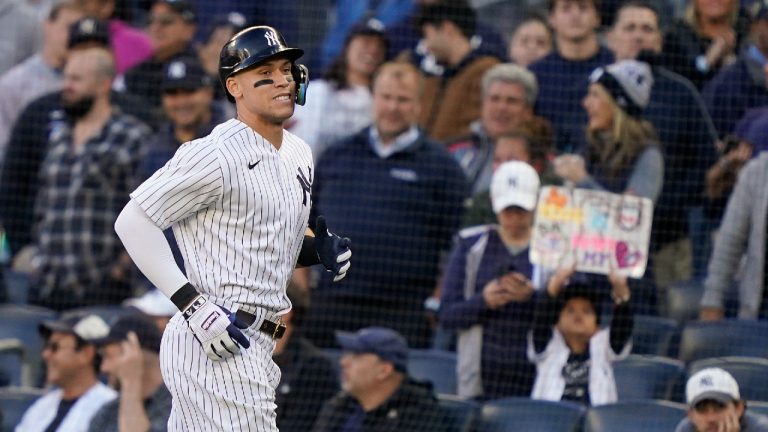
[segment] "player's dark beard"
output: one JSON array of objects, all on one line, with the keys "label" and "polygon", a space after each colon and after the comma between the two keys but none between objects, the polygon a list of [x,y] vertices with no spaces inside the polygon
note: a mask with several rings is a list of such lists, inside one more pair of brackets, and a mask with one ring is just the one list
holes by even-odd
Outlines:
[{"label": "player's dark beard", "polygon": [[89,95],[90,96],[85,96],[80,99],[73,101],[62,100],[62,107],[67,117],[72,121],[76,121],[80,119],[90,112],[93,106],[95,100],[95,96]]}]

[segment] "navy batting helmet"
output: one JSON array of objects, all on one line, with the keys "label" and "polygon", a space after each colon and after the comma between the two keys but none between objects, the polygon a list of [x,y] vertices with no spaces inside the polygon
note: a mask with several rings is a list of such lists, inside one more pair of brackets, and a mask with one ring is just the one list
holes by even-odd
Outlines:
[{"label": "navy batting helmet", "polygon": [[294,62],[305,53],[302,49],[288,47],[280,33],[271,26],[254,26],[243,30],[236,34],[225,44],[220,53],[219,68],[219,77],[229,100],[235,102],[226,87],[227,78],[279,55],[287,57],[293,64],[291,72],[296,83],[296,103],[303,106],[308,78],[308,71],[306,67]]}]

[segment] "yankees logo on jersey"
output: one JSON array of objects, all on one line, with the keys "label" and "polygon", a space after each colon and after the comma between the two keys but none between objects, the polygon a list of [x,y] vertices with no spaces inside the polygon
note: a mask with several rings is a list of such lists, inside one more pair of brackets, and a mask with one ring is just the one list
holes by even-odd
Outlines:
[{"label": "yankees logo on jersey", "polygon": [[303,198],[302,203],[305,207],[307,204],[307,197],[311,194],[312,174],[312,168],[308,166],[308,176],[305,176],[300,166],[298,169],[298,173],[296,177],[300,184],[303,190]]}]

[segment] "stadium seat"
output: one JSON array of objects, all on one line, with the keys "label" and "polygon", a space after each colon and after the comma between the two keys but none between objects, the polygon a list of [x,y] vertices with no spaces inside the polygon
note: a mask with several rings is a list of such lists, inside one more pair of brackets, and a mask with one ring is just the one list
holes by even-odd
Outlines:
[{"label": "stadium seat", "polygon": [[569,432],[579,430],[581,420],[585,410],[583,406],[574,403],[534,400],[527,398],[504,398],[485,403],[482,407],[477,432],[506,432],[529,431],[548,431]]},{"label": "stadium seat", "polygon": [[22,305],[27,304],[28,296],[30,285],[29,277],[26,274],[8,269],[5,269],[3,272],[7,294],[7,302],[13,304]]},{"label": "stadium seat", "polygon": [[642,399],[671,399],[674,384],[683,377],[685,369],[684,364],[678,360],[664,357],[652,356],[630,355],[627,359],[614,363],[613,368],[616,381],[619,401],[626,401]]},{"label": "stadium seat", "polygon": [[587,411],[584,428],[585,432],[636,432],[659,431],[674,431],[679,422],[686,416],[687,410],[685,405],[666,401],[636,401],[634,402],[621,402],[614,404],[592,407]]},{"label": "stadium seat", "polygon": [[768,322],[744,320],[721,320],[716,322],[695,321],[686,323],[683,327],[678,358],[687,364],[694,361],[706,358],[730,356],[761,357],[768,355]]},{"label": "stadium seat", "polygon": [[0,411],[2,414],[2,431],[13,431],[27,409],[33,402],[45,393],[43,389],[29,388],[16,388],[13,387],[9,388],[0,389]]},{"label": "stadium seat", "polygon": [[677,321],[667,318],[643,315],[636,315],[634,319],[634,324],[632,338],[633,345],[632,350],[632,354],[639,354],[661,356],[669,356],[672,342],[678,331],[679,327]]},{"label": "stadium seat", "polygon": [[480,410],[480,404],[473,401],[463,400],[453,395],[447,395],[443,394],[438,397],[440,406],[443,410],[445,414],[445,421],[444,423],[446,432],[473,432]]},{"label": "stadium seat", "polygon": [[26,366],[28,366],[29,375],[21,378],[23,385],[38,385],[41,375],[41,359],[40,354],[42,349],[43,341],[38,332],[38,324],[44,320],[56,318],[56,313],[48,309],[31,306],[26,306],[3,304],[0,308],[0,339],[18,339],[22,343],[25,350],[24,357]]},{"label": "stadium seat", "polygon": [[[666,308],[667,306],[666,316],[681,323],[698,319],[700,307],[700,302],[704,291],[703,280],[693,279],[674,282],[667,288]],[[724,304],[726,317],[735,317],[738,307],[738,283],[734,281],[725,293]]]},{"label": "stadium seat", "polygon": [[719,367],[729,372],[737,381],[742,399],[746,400],[763,401],[768,402],[768,359],[748,357],[720,357],[695,361],[688,366],[688,377],[702,369],[712,367]]},{"label": "stadium seat", "polygon": [[763,415],[768,417],[768,402],[762,401],[747,401],[747,410],[751,412]]},{"label": "stadium seat", "polygon": [[408,371],[411,376],[419,380],[431,382],[436,393],[457,395],[457,385],[456,368],[457,360],[456,353],[438,350],[424,350],[414,349],[409,351]]},{"label": "stadium seat", "polygon": [[0,339],[0,386],[12,386],[31,385],[30,378],[30,372],[28,364],[24,362],[26,351],[24,345],[18,338],[7,338],[5,339]]}]

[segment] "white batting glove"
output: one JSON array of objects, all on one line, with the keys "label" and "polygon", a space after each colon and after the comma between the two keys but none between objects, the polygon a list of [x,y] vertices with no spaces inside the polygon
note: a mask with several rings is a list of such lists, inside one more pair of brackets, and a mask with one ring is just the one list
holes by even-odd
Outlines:
[{"label": "white batting glove", "polygon": [[207,356],[213,361],[217,361],[231,357],[239,353],[241,347],[248,349],[250,344],[247,338],[240,330],[247,327],[235,320],[235,315],[225,308],[215,304],[207,299],[204,295],[198,295],[182,312],[191,330],[201,344]]}]

